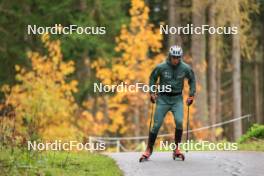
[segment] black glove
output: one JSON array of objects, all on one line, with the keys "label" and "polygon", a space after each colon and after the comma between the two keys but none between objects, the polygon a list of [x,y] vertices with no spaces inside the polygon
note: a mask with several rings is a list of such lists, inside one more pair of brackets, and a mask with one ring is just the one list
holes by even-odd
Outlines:
[{"label": "black glove", "polygon": [[186,102],[187,106],[189,106],[193,103],[194,99],[194,98],[195,97],[191,96],[187,98]]},{"label": "black glove", "polygon": [[156,103],[156,98],[157,98],[156,94],[150,94],[150,100],[153,104]]}]

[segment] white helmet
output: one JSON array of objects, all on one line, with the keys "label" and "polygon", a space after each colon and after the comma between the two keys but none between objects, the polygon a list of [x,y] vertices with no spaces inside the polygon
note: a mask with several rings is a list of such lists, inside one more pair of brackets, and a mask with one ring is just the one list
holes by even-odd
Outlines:
[{"label": "white helmet", "polygon": [[178,56],[182,57],[183,55],[183,51],[181,47],[177,45],[174,45],[170,47],[169,52],[169,56],[177,56],[180,57]]}]

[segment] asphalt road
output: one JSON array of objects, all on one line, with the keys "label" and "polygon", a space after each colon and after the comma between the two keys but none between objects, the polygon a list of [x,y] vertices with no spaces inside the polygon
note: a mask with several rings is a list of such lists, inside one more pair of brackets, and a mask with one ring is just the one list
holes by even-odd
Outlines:
[{"label": "asphalt road", "polygon": [[138,161],[141,154],[136,152],[124,153],[114,153],[108,154],[117,161],[117,163],[123,172],[125,176],[176,176],[174,175],[183,176],[264,176],[264,152],[251,152],[237,151],[235,152],[188,152],[185,156],[185,161],[178,160],[174,161],[172,158],[172,154],[168,152],[155,152],[149,161],[141,163]]}]

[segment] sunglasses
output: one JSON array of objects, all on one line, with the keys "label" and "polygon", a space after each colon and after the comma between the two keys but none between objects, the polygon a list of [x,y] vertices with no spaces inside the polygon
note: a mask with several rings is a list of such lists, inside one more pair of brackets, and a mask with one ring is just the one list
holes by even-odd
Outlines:
[{"label": "sunglasses", "polygon": [[182,57],[180,56],[172,56],[172,59],[180,59]]}]

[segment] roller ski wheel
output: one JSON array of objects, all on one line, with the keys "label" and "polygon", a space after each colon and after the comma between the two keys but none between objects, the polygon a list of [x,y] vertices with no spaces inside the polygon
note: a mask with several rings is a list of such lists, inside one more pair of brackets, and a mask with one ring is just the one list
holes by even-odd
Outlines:
[{"label": "roller ski wheel", "polygon": [[142,155],[139,160],[139,162],[144,162],[149,160],[149,157],[148,157],[144,155]]},{"label": "roller ski wheel", "polygon": [[175,159],[178,158],[182,160],[183,162],[185,159],[185,158],[184,154],[180,153],[180,151],[176,151],[174,152],[173,153],[173,160],[177,160]]}]

